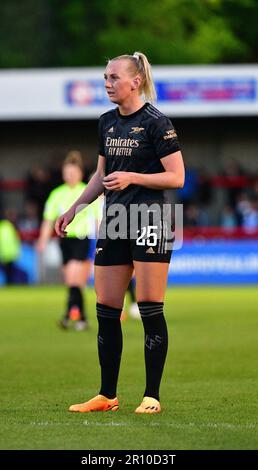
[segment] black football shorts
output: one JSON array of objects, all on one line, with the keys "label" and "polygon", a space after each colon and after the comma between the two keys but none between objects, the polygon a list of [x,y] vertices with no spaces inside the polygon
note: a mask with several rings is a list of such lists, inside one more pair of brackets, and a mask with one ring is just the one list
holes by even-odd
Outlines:
[{"label": "black football shorts", "polygon": [[87,237],[84,239],[80,239],[69,237],[60,239],[60,245],[62,256],[63,261],[63,265],[66,265],[70,260],[86,261],[90,256],[90,241]]},{"label": "black football shorts", "polygon": [[171,258],[174,238],[173,227],[170,217],[167,218],[163,210],[152,212],[153,205],[149,204],[144,217],[140,214],[133,218],[131,215],[127,217],[127,227],[116,239],[114,231],[110,230],[110,226],[102,221],[100,231],[100,235],[96,246],[95,261],[95,265],[104,266],[131,264],[135,261],[148,262],[169,263]]}]

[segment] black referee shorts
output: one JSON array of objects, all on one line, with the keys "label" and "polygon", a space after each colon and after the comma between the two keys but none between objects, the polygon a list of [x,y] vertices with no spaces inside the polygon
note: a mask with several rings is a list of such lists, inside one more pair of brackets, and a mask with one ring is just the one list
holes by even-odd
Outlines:
[{"label": "black referee shorts", "polygon": [[95,265],[104,266],[131,264],[135,261],[148,262],[169,263],[171,258],[174,238],[173,227],[170,217],[166,217],[162,210],[158,216],[154,216],[150,210],[145,211],[150,212],[147,222],[138,214],[136,223],[130,225],[132,217],[128,216],[127,221],[127,228],[124,234],[124,238],[119,237],[115,239],[111,238],[107,223],[104,230],[102,226],[100,232],[101,236],[97,241],[95,257]]},{"label": "black referee shorts", "polygon": [[65,238],[59,239],[62,256],[63,261],[63,265],[66,265],[70,260],[86,261],[90,256],[90,241],[87,237],[84,239],[70,238],[69,237]]}]

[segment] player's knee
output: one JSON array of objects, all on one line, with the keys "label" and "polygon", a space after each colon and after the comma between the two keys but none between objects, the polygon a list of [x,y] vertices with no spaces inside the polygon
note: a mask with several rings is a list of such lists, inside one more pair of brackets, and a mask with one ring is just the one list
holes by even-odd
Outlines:
[{"label": "player's knee", "polygon": [[[110,306],[110,307],[117,308],[121,308],[122,310],[123,304],[123,299],[116,297],[118,296],[103,294],[105,295],[97,295],[97,303]],[[112,294],[111,292],[110,294]]]}]

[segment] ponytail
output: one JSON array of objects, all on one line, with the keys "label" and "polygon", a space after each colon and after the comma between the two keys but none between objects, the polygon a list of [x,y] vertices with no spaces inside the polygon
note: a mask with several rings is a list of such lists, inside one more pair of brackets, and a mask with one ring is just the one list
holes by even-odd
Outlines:
[{"label": "ponytail", "polygon": [[143,81],[141,89],[142,94],[144,95],[146,100],[155,101],[157,97],[154,83],[152,75],[151,66],[145,54],[144,54],[140,52],[134,52],[133,56],[132,56],[136,61],[138,64],[138,73],[142,74]]},{"label": "ponytail", "polygon": [[129,55],[125,54],[111,59],[111,61],[118,60],[126,60],[130,61],[130,65],[129,69],[132,75],[134,76],[138,74],[142,77],[142,83],[140,89],[140,93],[144,95],[145,101],[155,101],[157,97],[154,83],[152,75],[151,66],[145,54],[135,51],[133,55]]}]

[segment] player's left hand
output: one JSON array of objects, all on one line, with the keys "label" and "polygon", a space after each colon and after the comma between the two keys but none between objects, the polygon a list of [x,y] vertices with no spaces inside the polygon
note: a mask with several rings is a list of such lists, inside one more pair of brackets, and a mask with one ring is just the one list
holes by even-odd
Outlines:
[{"label": "player's left hand", "polygon": [[103,182],[104,187],[109,190],[115,191],[119,191],[124,189],[129,186],[132,182],[132,177],[133,173],[130,172],[116,171],[104,177]]}]

